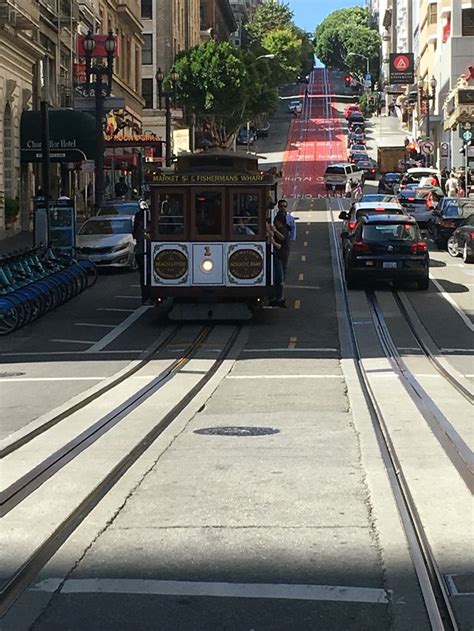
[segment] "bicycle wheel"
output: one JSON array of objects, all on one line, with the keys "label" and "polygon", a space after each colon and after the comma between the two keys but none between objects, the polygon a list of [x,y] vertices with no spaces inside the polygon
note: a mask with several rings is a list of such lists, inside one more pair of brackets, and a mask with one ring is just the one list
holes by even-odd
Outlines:
[{"label": "bicycle wheel", "polygon": [[0,335],[6,335],[14,331],[19,326],[20,320],[20,313],[18,307],[11,301],[4,298],[0,298]]},{"label": "bicycle wheel", "polygon": [[97,267],[92,261],[88,260],[81,260],[76,262],[80,266],[85,270],[87,274],[88,282],[87,286],[92,287],[96,283],[98,276]]}]

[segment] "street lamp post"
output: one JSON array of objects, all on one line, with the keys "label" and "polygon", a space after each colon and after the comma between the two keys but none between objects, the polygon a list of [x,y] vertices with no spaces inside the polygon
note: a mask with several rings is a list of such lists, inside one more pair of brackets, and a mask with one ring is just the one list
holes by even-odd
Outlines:
[{"label": "street lamp post", "polygon": [[[90,84],[90,78],[91,74],[95,75],[95,84],[94,88],[95,96],[96,140],[95,181],[95,211],[97,215],[103,203],[104,183],[104,161],[105,143],[103,127],[104,105],[105,96],[111,92],[113,71],[113,58],[116,47],[116,40],[114,34],[110,31],[105,41],[104,45],[107,57],[107,64],[98,63],[92,64],[92,60],[93,52],[96,46],[96,41],[90,30],[85,38],[83,43],[86,59],[86,82],[88,87]],[[102,82],[102,76],[107,76],[107,85],[106,94],[103,93]]]},{"label": "street lamp post", "polygon": [[[436,78],[432,76],[429,83],[431,90],[431,94],[427,93],[426,95],[424,92],[424,83],[421,78],[418,83],[418,87],[419,97],[420,103],[425,102],[427,103],[426,112],[426,136],[429,140],[431,130],[430,127],[431,120],[430,119],[430,101],[434,102],[436,95],[436,91],[437,83]],[[430,156],[431,155],[427,154],[427,166],[431,165],[430,164]]]},{"label": "street lamp post", "polygon": [[173,99],[173,104],[176,105],[176,90],[179,79],[179,74],[173,69],[170,75],[172,86],[172,92],[167,91],[163,93],[163,88],[164,74],[160,68],[158,68],[155,77],[158,89],[158,101],[159,109],[162,109],[163,96],[165,100],[165,163],[168,168],[172,165],[171,138],[172,133],[171,100],[171,96]]}]

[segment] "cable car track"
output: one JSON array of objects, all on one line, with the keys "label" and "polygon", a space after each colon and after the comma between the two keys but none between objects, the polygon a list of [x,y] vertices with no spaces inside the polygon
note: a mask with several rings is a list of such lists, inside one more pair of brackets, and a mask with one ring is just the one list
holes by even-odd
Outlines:
[{"label": "cable car track", "polygon": [[[132,448],[105,474],[91,490],[85,489],[86,494],[76,506],[54,529],[17,569],[4,584],[0,594],[0,617],[4,616],[16,600],[25,590],[56,552],[90,513],[130,468],[187,407],[216,373],[232,350],[241,331],[241,325],[234,325],[231,329],[210,368],[204,372],[195,385],[181,397],[177,402],[158,422],[154,423],[149,431],[136,442]],[[183,356],[175,361],[167,371],[168,377],[161,375],[153,380],[153,385],[149,384],[148,390],[142,393],[142,402],[150,397],[150,387],[155,392],[175,374],[178,374],[202,346],[216,326],[203,326]],[[45,475],[45,471],[32,471],[29,480],[24,480],[23,485],[5,498],[9,502],[6,506],[11,511],[28,496],[19,492],[26,486],[29,493],[39,487],[30,488],[37,475]],[[75,457],[89,446],[85,437],[77,447],[80,451],[72,455]],[[62,467],[71,460],[69,449],[62,456],[63,460]],[[55,468],[51,475],[59,471],[58,461],[52,459],[50,466]]]}]

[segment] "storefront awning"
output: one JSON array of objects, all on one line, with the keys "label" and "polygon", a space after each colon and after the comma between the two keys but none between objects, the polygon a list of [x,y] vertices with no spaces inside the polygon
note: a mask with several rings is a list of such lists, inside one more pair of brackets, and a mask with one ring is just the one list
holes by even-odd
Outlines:
[{"label": "storefront awning", "polygon": [[[96,143],[95,118],[90,113],[66,109],[49,110],[50,158],[51,162],[76,162],[95,159],[96,151]],[[21,159],[22,163],[37,162],[42,161],[41,140],[41,115],[39,111],[24,111],[21,118]]]}]

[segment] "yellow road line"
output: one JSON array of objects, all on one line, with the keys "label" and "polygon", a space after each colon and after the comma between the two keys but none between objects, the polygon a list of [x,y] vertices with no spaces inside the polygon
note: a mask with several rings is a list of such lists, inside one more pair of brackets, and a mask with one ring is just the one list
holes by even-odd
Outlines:
[{"label": "yellow road line", "polygon": [[298,300],[295,300],[294,304],[294,308],[295,310],[299,310],[301,305],[301,301],[297,299]]},{"label": "yellow road line", "polygon": [[299,281],[303,281],[304,279],[304,273],[300,273],[298,279]]},{"label": "yellow road line", "polygon": [[303,254],[301,258],[302,262],[305,262],[306,260],[306,256],[304,255]]},{"label": "yellow road line", "polygon": [[309,234],[309,230],[306,230],[305,233],[307,236]]},{"label": "yellow road line", "polygon": [[304,242],[304,247],[307,247],[308,246],[308,242]]},{"label": "yellow road line", "polygon": [[297,337],[290,337],[290,338],[288,346],[289,349],[293,349],[296,347]]}]

